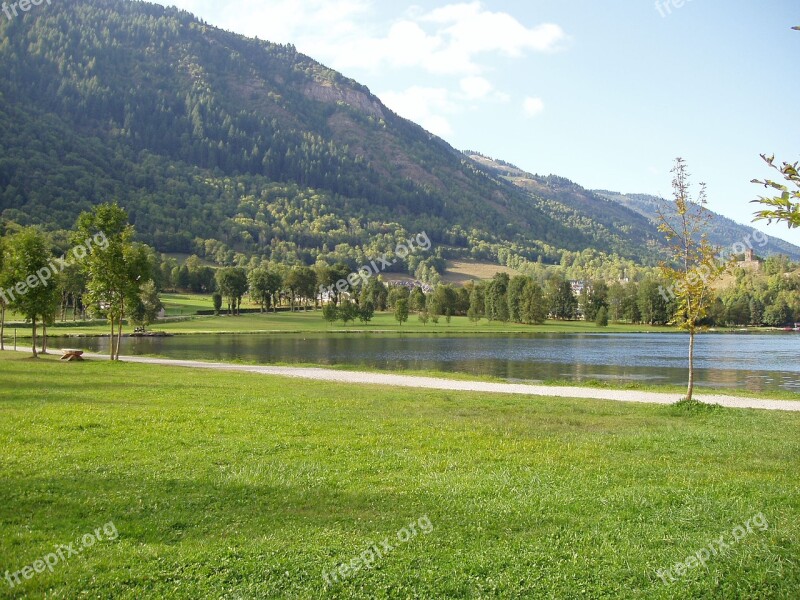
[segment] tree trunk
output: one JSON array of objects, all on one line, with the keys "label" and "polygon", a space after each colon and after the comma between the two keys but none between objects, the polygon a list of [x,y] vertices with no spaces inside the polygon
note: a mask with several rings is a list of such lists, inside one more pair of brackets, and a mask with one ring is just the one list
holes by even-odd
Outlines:
[{"label": "tree trunk", "polygon": [[37,324],[35,316],[32,321],[32,350],[34,358],[38,358],[37,347],[36,349],[37,335]]},{"label": "tree trunk", "polygon": [[6,307],[4,303],[0,302],[0,351],[5,351],[4,343],[4,339],[5,317]]},{"label": "tree trunk", "polygon": [[119,361],[121,345],[122,333],[123,325],[121,316],[118,321],[118,332],[116,348],[116,352],[115,361]]},{"label": "tree trunk", "polygon": [[694,354],[695,332],[692,330],[690,330],[689,359],[689,378],[687,392],[687,400],[691,401],[693,396],[694,382]]},{"label": "tree trunk", "polygon": [[113,314],[109,314],[109,320],[111,325],[110,344],[110,358],[113,362],[115,354],[115,347],[114,349],[115,341],[115,323],[114,319]]},{"label": "tree trunk", "polygon": [[122,322],[124,315],[124,299],[120,306],[120,312],[118,322],[118,334],[116,348],[116,353],[115,360],[119,360],[121,344],[122,334]]}]

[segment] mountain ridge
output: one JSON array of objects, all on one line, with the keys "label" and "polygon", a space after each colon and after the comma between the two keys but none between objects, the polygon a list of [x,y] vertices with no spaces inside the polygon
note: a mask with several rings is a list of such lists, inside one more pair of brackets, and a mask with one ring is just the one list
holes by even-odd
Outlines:
[{"label": "mountain ridge", "polygon": [[[365,86],[286,46],[249,38],[214,27],[183,10],[124,0],[79,0],[0,24],[0,178],[0,217],[54,229],[70,228],[79,213],[103,201],[118,200],[128,211],[141,239],[163,252],[193,253],[225,265],[255,257],[292,264],[341,261],[352,264],[388,248],[396,238],[426,230],[439,250],[424,260],[428,269],[441,270],[444,259],[455,257],[499,261],[501,255],[556,264],[564,253],[591,249],[648,264],[657,262],[660,235],[644,216],[559,177],[526,180],[526,188],[391,111]],[[401,266],[413,272],[420,265],[406,262]]]},{"label": "mountain ridge", "polygon": [[[615,214],[615,206],[634,212],[646,221],[646,225],[641,221],[630,222],[633,226],[658,227],[658,208],[667,215],[672,209],[670,200],[646,194],[627,194],[606,190],[589,190],[565,178],[553,175],[543,176],[529,173],[517,166],[502,160],[490,158],[475,151],[465,151],[465,154],[486,168],[524,188],[537,191],[538,195],[544,198],[558,199],[567,190],[573,190],[573,199],[580,199],[582,194],[587,202],[595,202],[592,209],[601,223],[603,217],[599,213],[605,210],[611,210],[611,214],[607,216],[613,219]],[[719,247],[732,246],[738,242],[752,237],[753,227],[738,223],[723,215],[709,210],[711,217],[709,232],[709,241]],[[767,254],[784,254],[794,260],[800,260],[800,248],[779,238],[768,236],[767,243],[758,250]]]},{"label": "mountain ridge", "polygon": [[[657,222],[659,209],[666,214],[670,207],[670,200],[647,194],[627,194],[606,190],[593,190],[594,193],[625,206],[647,218],[652,222]],[[731,246],[752,239],[754,228],[737,222],[711,210],[712,216],[709,229],[709,240],[713,245],[721,247]],[[767,237],[766,243],[755,250],[766,255],[777,254],[783,254],[796,261],[800,259],[800,247],[779,238],[762,234]]]}]

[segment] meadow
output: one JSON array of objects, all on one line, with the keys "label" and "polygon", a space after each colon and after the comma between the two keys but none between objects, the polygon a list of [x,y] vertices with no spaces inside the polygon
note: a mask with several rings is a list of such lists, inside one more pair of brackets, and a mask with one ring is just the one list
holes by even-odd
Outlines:
[{"label": "meadow", "polygon": [[665,406],[341,385],[264,376],[98,361],[63,363],[51,356],[35,361],[22,354],[0,353],[0,523],[0,578],[33,564],[60,544],[74,544],[111,522],[117,532],[61,562],[12,588],[6,579],[0,579],[0,597],[203,598],[517,598],[795,598],[800,585],[800,414],[687,405]]},{"label": "meadow", "polygon": [[[412,333],[441,333],[475,335],[514,333],[567,333],[676,332],[676,328],[643,325],[613,324],[602,328],[588,321],[550,321],[540,326],[494,322],[481,319],[477,324],[464,317],[453,317],[449,324],[443,316],[436,322],[421,323],[415,314],[410,314],[408,322],[401,324],[397,322],[392,312],[378,312],[370,323],[364,324],[357,320],[345,324],[341,320],[331,324],[324,320],[319,310],[289,312],[285,310],[274,313],[244,313],[238,316],[220,315],[197,315],[198,311],[213,311],[211,295],[177,294],[163,294],[162,298],[168,319],[151,325],[148,330],[176,334],[221,333],[280,333],[371,332],[395,334]],[[108,335],[105,322],[87,324],[68,320],[64,322],[57,322],[47,330],[51,336],[79,335]],[[6,340],[11,337],[16,327],[18,338],[30,337],[30,326],[19,319],[19,315],[9,314],[6,329]],[[245,299],[242,305],[243,310],[259,308]],[[133,333],[134,326],[129,323],[122,329],[126,333]]]}]

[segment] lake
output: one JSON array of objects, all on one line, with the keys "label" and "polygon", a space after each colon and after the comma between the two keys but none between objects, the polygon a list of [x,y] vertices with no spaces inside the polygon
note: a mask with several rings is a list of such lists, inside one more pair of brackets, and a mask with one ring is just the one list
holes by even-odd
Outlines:
[{"label": "lake", "polygon": [[[601,380],[625,382],[636,381],[657,384],[685,384],[688,336],[680,334],[515,334],[499,336],[393,335],[365,334],[319,334],[189,335],[166,338],[124,338],[122,353],[132,355],[155,355],[172,358],[224,361],[235,360],[266,364],[277,363],[347,364],[387,370],[429,370],[494,376],[513,381],[564,380],[574,381]],[[786,390],[800,393],[800,334],[741,334],[706,334],[698,336],[696,347],[697,385],[758,391]],[[89,351],[108,352],[108,338],[53,338],[53,347],[80,347]]]}]

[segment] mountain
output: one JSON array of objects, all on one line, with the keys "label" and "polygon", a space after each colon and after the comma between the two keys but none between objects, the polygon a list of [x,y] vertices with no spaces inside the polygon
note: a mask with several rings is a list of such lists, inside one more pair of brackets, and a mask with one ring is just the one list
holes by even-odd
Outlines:
[{"label": "mountain", "polygon": [[545,176],[534,175],[504,161],[490,158],[474,151],[465,151],[466,155],[488,173],[495,177],[509,182],[525,192],[534,206],[570,226],[586,230],[594,244],[602,244],[604,240],[611,239],[621,255],[633,255],[645,248],[648,256],[654,255],[662,237],[649,219],[630,209],[583,188],[567,179],[553,175]]},{"label": "mountain", "polygon": [[560,178],[511,177],[483,161],[468,156],[388,109],[364,86],[297,52],[295,47],[250,39],[211,26],[182,10],[126,0],[79,0],[35,7],[11,20],[0,21],[0,217],[22,224],[40,224],[51,229],[71,229],[79,213],[103,201],[116,200],[127,209],[141,239],[163,252],[192,253],[223,264],[256,256],[292,264],[342,260],[351,264],[387,250],[399,236],[426,231],[438,250],[428,266],[440,270],[445,258],[465,257],[495,261],[510,257],[559,262],[562,252],[592,249],[651,264],[656,261],[659,233],[641,214]]},{"label": "mountain", "polygon": [[[616,231],[624,232],[628,241],[635,246],[646,246],[653,248],[660,243],[661,235],[657,232],[659,210],[668,216],[674,209],[670,200],[642,194],[625,194],[604,190],[587,190],[567,179],[551,175],[545,177],[528,173],[505,161],[490,158],[472,150],[464,153],[490,173],[506,180],[529,192],[537,205],[550,214],[559,216],[566,224],[587,217],[599,228],[595,234],[601,239],[613,236]],[[743,225],[710,210],[711,217],[709,227],[709,242],[721,248],[729,248],[736,243],[752,239],[754,229],[750,226]],[[800,261],[800,247],[776,238],[768,237],[766,243],[751,242],[758,255],[764,256],[781,254]]]},{"label": "mountain", "polygon": [[[630,209],[636,212],[653,223],[657,223],[659,210],[665,214],[669,214],[671,202],[662,198],[643,194],[622,194],[617,192],[602,190],[594,190],[595,195]],[[714,245],[723,248],[728,248],[737,242],[743,243],[753,238],[753,227],[740,224],[726,217],[712,212],[709,227],[709,241]],[[800,248],[788,242],[769,236],[763,245],[756,242],[751,242],[757,254],[761,256],[766,256],[776,254],[783,254],[796,261],[800,259]]]}]

